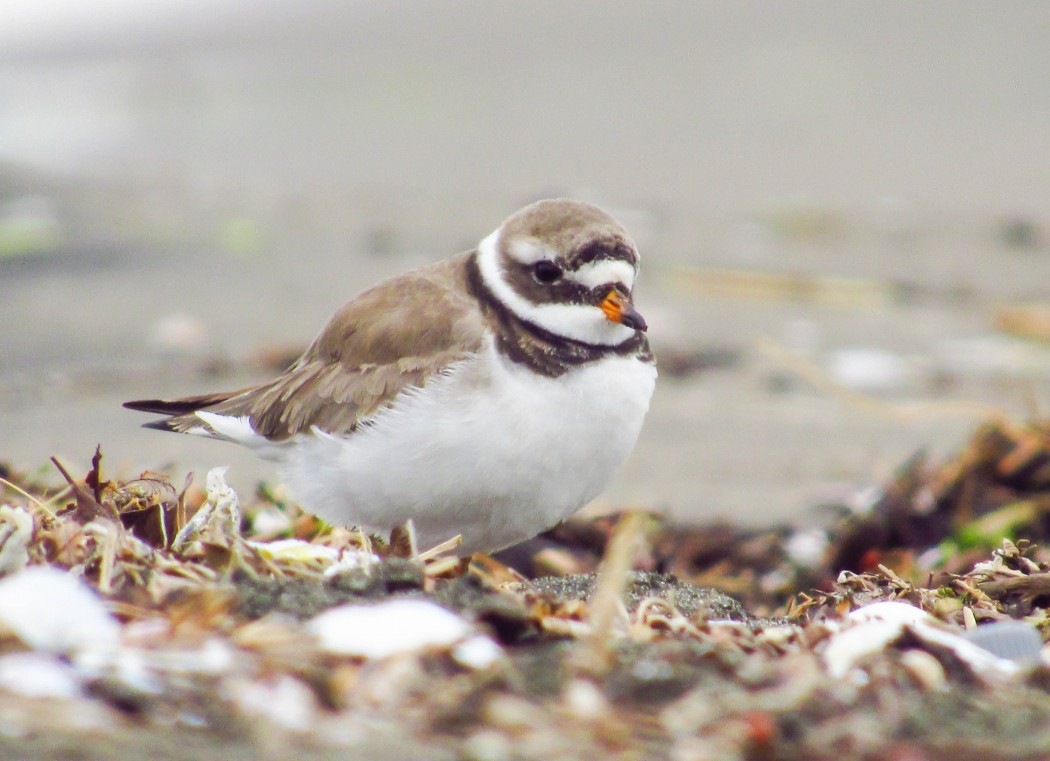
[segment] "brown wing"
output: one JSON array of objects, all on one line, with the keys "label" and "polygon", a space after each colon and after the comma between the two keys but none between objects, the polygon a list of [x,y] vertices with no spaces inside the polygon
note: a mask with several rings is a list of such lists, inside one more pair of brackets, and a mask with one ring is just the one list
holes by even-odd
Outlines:
[{"label": "brown wing", "polygon": [[144,400],[125,403],[126,407],[174,416],[151,426],[181,432],[203,426],[195,411],[203,409],[223,415],[248,417],[256,432],[277,441],[314,426],[334,434],[349,432],[406,388],[425,384],[430,377],[480,349],[484,326],[475,300],[468,291],[465,269],[470,254],[463,254],[386,281],[363,293],[337,312],[304,354],[288,371],[269,383],[239,392],[212,394],[176,400]]}]

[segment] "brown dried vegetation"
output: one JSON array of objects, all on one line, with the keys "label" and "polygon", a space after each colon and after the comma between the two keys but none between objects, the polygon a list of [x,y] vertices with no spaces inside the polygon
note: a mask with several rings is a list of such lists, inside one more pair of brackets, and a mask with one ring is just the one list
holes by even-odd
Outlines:
[{"label": "brown dried vegetation", "polygon": [[[836,672],[829,645],[852,625],[846,615],[873,602],[898,601],[922,610],[952,638],[1000,622],[1025,620],[1044,641],[1050,636],[1050,555],[1042,547],[1050,537],[1050,426],[994,422],[980,428],[959,456],[939,465],[920,455],[910,459],[865,511],[825,507],[804,524],[757,531],[727,526],[674,526],[653,513],[577,518],[510,552],[460,562],[453,546],[419,552],[409,527],[390,541],[322,524],[265,491],[246,506],[212,473],[206,491],[152,473],[124,482],[104,480],[98,453],[84,481],[72,479],[48,500],[45,488],[8,472],[0,503],[0,586],[27,565],[59,568],[87,582],[120,626],[119,643],[102,656],[92,651],[36,654],[24,636],[0,626],[0,756],[46,758],[65,737],[88,759],[149,752],[151,758],[235,757],[247,747],[258,757],[324,758],[343,752],[366,758],[578,758],[585,755],[654,759],[750,758],[1042,758],[1050,751],[1050,670],[1041,654],[988,672],[919,627],[905,625]],[[403,598],[432,601],[461,617],[469,634],[455,644],[429,644],[382,657],[341,652],[318,634],[317,617],[331,608]],[[9,675],[10,657],[28,655],[68,676],[72,692],[28,696]]]}]

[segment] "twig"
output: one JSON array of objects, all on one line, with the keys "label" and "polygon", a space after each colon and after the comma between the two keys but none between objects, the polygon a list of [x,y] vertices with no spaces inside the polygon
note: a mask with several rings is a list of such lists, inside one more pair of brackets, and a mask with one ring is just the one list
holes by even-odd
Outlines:
[{"label": "twig", "polygon": [[15,484],[0,476],[0,484],[13,491],[20,494],[28,499],[49,517],[53,519],[56,518],[56,514],[43,502]]},{"label": "twig", "polygon": [[444,553],[454,550],[462,544],[462,535],[457,535],[436,545],[425,551],[418,553],[413,559],[419,562],[424,563]]},{"label": "twig", "polygon": [[607,547],[599,572],[597,587],[589,605],[589,615],[590,631],[580,644],[577,656],[580,667],[593,673],[600,673],[608,669],[611,652],[609,646],[616,617],[623,607],[623,593],[627,586],[645,519],[642,513],[629,513],[619,523]]}]

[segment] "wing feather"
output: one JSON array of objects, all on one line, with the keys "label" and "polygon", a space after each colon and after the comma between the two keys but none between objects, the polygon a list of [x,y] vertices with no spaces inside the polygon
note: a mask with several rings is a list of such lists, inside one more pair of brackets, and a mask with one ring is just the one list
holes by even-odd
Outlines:
[{"label": "wing feather", "polygon": [[484,324],[479,308],[467,286],[466,267],[472,251],[395,278],[362,293],[336,313],[300,359],[290,369],[271,382],[239,392],[210,394],[174,400],[143,400],[125,403],[126,407],[173,416],[153,426],[183,432],[202,426],[197,410],[235,417],[247,416],[255,432],[277,442],[314,427],[331,434],[347,434],[408,388],[419,387],[454,363],[475,354],[483,344]]}]

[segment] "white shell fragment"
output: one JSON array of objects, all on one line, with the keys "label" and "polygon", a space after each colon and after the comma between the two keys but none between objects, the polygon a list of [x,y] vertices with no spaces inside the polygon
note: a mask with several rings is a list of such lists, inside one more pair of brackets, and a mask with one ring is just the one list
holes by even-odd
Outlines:
[{"label": "white shell fragment", "polygon": [[784,548],[792,562],[805,568],[817,567],[822,561],[829,545],[829,538],[827,532],[821,529],[813,528],[794,532],[784,542]]},{"label": "white shell fragment", "polygon": [[1000,621],[976,627],[963,635],[966,639],[997,656],[1024,665],[1033,666],[1039,663],[1043,646],[1043,641],[1036,627],[1024,621]]},{"label": "white shell fragment", "polygon": [[883,349],[871,347],[846,347],[831,353],[828,360],[828,373],[838,383],[849,388],[868,392],[893,391],[905,387],[913,375],[913,371],[907,360],[892,352]]},{"label": "white shell fragment", "polygon": [[315,544],[298,539],[283,539],[269,542],[248,541],[247,544],[257,550],[264,557],[271,560],[280,560],[295,561],[305,563],[335,563],[339,558],[339,550],[323,545]]},{"label": "white shell fragment", "polygon": [[452,651],[453,658],[461,665],[478,670],[485,669],[497,662],[502,657],[503,652],[500,646],[488,636],[477,634],[457,644]]},{"label": "white shell fragment", "polygon": [[32,537],[33,529],[33,519],[29,512],[21,507],[10,505],[1,505],[0,510],[0,577],[21,570],[28,564],[28,545]]},{"label": "white shell fragment", "polygon": [[377,659],[397,654],[451,646],[471,633],[471,629],[465,621],[455,614],[429,601],[413,599],[399,599],[372,605],[346,605],[330,609],[318,615],[307,624],[308,630],[317,637],[321,648],[334,654]]},{"label": "white shell fragment", "polygon": [[302,682],[287,675],[282,675],[269,680],[232,679],[226,686],[226,691],[244,715],[254,717],[290,731],[305,732],[311,728],[317,709],[316,701],[311,690]]},{"label": "white shell fragment", "polygon": [[325,579],[344,573],[356,571],[369,571],[381,562],[379,556],[363,550],[352,548],[344,548],[340,553],[337,561],[325,569],[324,573]]},{"label": "white shell fragment", "polygon": [[70,665],[52,656],[36,653],[10,653],[0,657],[0,690],[30,698],[45,698],[74,699],[82,694],[79,677]]},{"label": "white shell fragment", "polygon": [[834,632],[823,653],[824,660],[831,675],[836,678],[843,678],[869,656],[884,651],[908,631],[927,644],[949,649],[978,675],[986,678],[1009,677],[1019,673],[1019,664],[997,656],[954,632],[944,624],[918,608],[901,602],[888,601],[871,604],[853,611],[842,624],[830,627]]},{"label": "white shell fragment", "polygon": [[275,562],[290,562],[324,569],[323,573],[326,578],[352,571],[368,571],[380,562],[379,556],[361,549],[351,547],[339,549],[298,539],[283,539],[266,542],[248,540],[246,544],[259,552],[262,557]]},{"label": "white shell fragment", "polygon": [[131,692],[144,695],[155,695],[163,692],[163,682],[155,666],[151,661],[155,654],[144,649],[123,646],[112,648],[90,648],[78,653],[72,662],[79,676],[86,680],[109,678],[122,685]]},{"label": "white shell fragment", "polygon": [[205,503],[178,533],[172,543],[172,549],[177,552],[185,550],[192,542],[209,535],[228,538],[240,535],[241,513],[238,496],[225,480],[226,467],[217,467],[210,470],[206,477],[206,488],[207,498]]},{"label": "white shell fragment", "polygon": [[120,636],[120,625],[110,614],[99,597],[90,589],[71,574],[43,566],[32,566],[12,576],[0,580],[0,627],[13,633],[25,644],[32,649],[66,655],[81,648],[116,646]]}]

